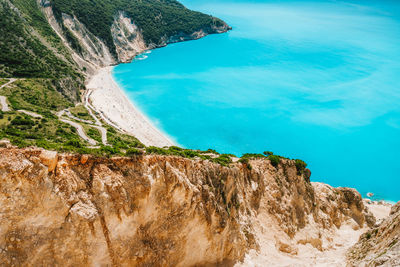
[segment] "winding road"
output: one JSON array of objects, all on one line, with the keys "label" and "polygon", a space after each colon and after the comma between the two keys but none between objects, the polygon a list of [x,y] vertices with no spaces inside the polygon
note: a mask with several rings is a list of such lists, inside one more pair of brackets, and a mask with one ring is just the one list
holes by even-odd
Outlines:
[{"label": "winding road", "polygon": [[[6,99],[6,97],[4,96],[0,96],[0,104],[2,108],[1,111],[6,112],[10,111],[11,110],[8,105]],[[0,86],[0,89],[9,85],[18,79],[12,78],[11,78],[8,82]]]},{"label": "winding road", "polygon": [[97,142],[93,139],[87,136],[82,126],[78,123],[68,120],[60,118],[59,119],[59,120],[65,123],[69,124],[74,127],[75,127],[79,136],[86,141],[91,145],[93,146],[97,145]]},{"label": "winding road", "polygon": [[[109,146],[108,142],[107,141],[107,131],[104,127],[96,125],[93,125],[93,123],[94,122],[81,119],[74,116],[73,116],[69,110],[65,109],[57,113],[57,115],[61,121],[62,121],[71,125],[77,129],[77,132],[80,137],[86,141],[87,141],[92,145],[97,145],[97,142],[93,139],[87,136],[82,126],[78,123],[68,120],[60,118],[65,114],[70,118],[84,123],[90,124],[90,126],[99,130],[101,135],[103,145],[108,146]],[[99,120],[93,115],[92,115],[95,120],[97,120],[96,123],[97,125],[97,122],[101,124]]]},{"label": "winding road", "polygon": [[[84,140],[88,142],[90,145],[95,146],[99,143],[87,135],[81,124],[70,120],[64,119],[62,117],[64,114],[70,118],[90,125],[90,127],[96,128],[100,132],[103,145],[108,146],[107,137],[107,129],[103,127],[99,119],[93,114],[89,104],[85,96],[85,106],[91,116],[95,120],[95,124],[91,121],[86,120],[76,117],[67,109],[61,111],[57,113],[59,120],[72,126],[77,130],[77,134]],[[7,103],[7,98],[4,96],[0,96],[1,111],[6,112],[11,111],[11,110]],[[17,110],[17,111],[28,115],[37,118],[43,118],[43,116],[30,111],[22,110]],[[9,85],[18,79],[11,78],[8,82],[0,86],[0,89]]]}]

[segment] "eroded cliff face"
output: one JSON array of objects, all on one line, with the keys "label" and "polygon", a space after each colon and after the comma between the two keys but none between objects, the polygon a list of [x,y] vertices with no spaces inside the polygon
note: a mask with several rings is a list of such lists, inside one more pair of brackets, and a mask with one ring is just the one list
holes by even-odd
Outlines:
[{"label": "eroded cliff face", "polygon": [[111,28],[111,30],[118,57],[118,62],[129,62],[137,55],[150,48],[146,44],[143,38],[142,34],[140,30],[127,15],[123,12],[119,12],[114,19],[114,22]]},{"label": "eroded cliff face", "polygon": [[62,23],[77,39],[82,48],[80,55],[84,60],[92,63],[102,67],[118,63],[113,56],[106,45],[97,37],[86,28],[84,24],[79,21],[76,17],[71,16],[67,14],[62,14]]},{"label": "eroded cliff face", "polygon": [[349,250],[347,255],[348,259],[348,266],[400,266],[400,202],[392,207],[390,214],[380,225],[370,230],[361,236],[359,241]]},{"label": "eroded cliff face", "polygon": [[[238,162],[226,167],[207,161],[169,156],[148,155],[131,158],[100,158],[84,155],[59,154],[35,148],[20,149],[0,147],[0,264],[23,266],[92,266],[97,265],[134,266],[160,266],[231,265],[242,260],[249,249],[257,249],[256,226],[261,223],[268,229],[275,229],[280,235],[276,237],[276,248],[291,254],[289,242],[308,243],[321,250],[324,245],[322,232],[334,229],[344,221],[354,218],[356,224],[361,227],[370,222],[365,208],[358,193],[352,190],[326,187],[322,198],[319,188],[310,184],[308,175],[298,175],[294,162],[284,159],[277,169],[266,160],[254,160],[250,162],[252,168]],[[317,227],[320,231],[308,231]]]},{"label": "eroded cliff face", "polygon": [[[63,14],[61,21],[57,21],[55,17],[51,6],[48,1],[41,0],[37,0],[47,18],[49,23],[54,30],[62,39],[65,45],[71,49],[75,61],[90,75],[96,71],[96,68],[114,65],[120,63],[125,63],[129,62],[137,55],[147,50],[159,47],[166,46],[167,44],[190,40],[198,39],[213,33],[222,33],[232,29],[226,24],[217,22],[191,34],[183,33],[179,33],[168,38],[166,37],[162,38],[161,42],[157,44],[153,43],[147,44],[144,40],[141,29],[135,23],[124,11],[119,11],[114,17],[114,21],[110,28],[111,33],[115,47],[115,53],[112,53],[103,40],[99,39],[96,35],[91,32],[74,16]],[[62,27],[64,27],[75,37],[82,49],[80,52],[73,49]]]}]

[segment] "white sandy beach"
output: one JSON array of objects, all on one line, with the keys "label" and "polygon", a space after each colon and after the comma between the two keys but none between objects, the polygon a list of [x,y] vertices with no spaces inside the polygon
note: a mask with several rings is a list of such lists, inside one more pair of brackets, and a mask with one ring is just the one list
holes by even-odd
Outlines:
[{"label": "white sandy beach", "polygon": [[88,100],[92,107],[109,123],[116,126],[120,129],[134,136],[147,146],[154,146],[161,147],[174,145],[173,141],[155,127],[147,117],[139,110],[132,103],[127,97],[121,88],[116,83],[113,79],[111,73],[112,67],[106,67],[104,68],[100,68],[96,74],[91,78],[87,85],[88,93]]}]

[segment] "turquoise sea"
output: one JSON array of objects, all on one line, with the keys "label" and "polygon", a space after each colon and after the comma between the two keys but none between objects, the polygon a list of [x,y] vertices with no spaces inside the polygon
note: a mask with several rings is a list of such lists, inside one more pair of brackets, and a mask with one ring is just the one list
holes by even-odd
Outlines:
[{"label": "turquoise sea", "polygon": [[312,171],[312,180],[325,182],[335,186],[346,186],[355,187],[365,196],[367,192],[374,192],[376,199],[396,201],[400,199],[400,1],[378,0],[341,1],[247,0],[183,0],[187,7],[220,17],[234,28],[226,34],[212,35],[200,40],[173,44],[141,56],[133,62],[114,67],[113,76],[130,98],[155,124],[183,147],[204,149],[213,148],[221,152],[237,154],[269,150],[281,155],[306,161]]}]

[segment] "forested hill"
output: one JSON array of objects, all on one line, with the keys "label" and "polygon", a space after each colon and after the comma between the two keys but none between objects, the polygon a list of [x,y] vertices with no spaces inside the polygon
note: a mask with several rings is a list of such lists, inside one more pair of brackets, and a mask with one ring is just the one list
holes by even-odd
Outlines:
[{"label": "forested hill", "polygon": [[[41,78],[50,79],[56,89],[72,100],[79,100],[78,91],[83,88],[86,65],[82,61],[76,62],[75,54],[90,63],[97,59],[96,65],[103,66],[129,60],[136,51],[132,52],[122,61],[116,50],[116,41],[122,50],[126,49],[126,44],[118,42],[117,37],[127,29],[122,28],[116,33],[112,33],[112,27],[121,12],[130,19],[132,24],[139,29],[124,40],[128,42],[139,34],[148,49],[168,44],[174,36],[188,35],[188,39],[192,38],[191,34],[201,31],[203,36],[209,34],[228,30],[229,26],[219,19],[199,12],[191,11],[175,0],[0,0],[0,77],[19,78]],[[65,22],[65,15],[73,19],[75,24],[67,26]],[[54,18],[54,24],[49,23]],[[84,28],[86,32],[79,32]]]},{"label": "forested hill", "polygon": [[88,30],[103,40],[114,54],[115,48],[111,34],[110,27],[113,23],[117,12],[124,11],[141,30],[145,41],[148,45],[153,44],[156,46],[161,45],[164,40],[179,34],[191,34],[202,29],[207,34],[216,32],[219,28],[223,28],[227,29],[228,27],[222,20],[202,13],[190,10],[177,1],[173,0],[74,0],[52,0],[51,4],[58,22],[62,20],[62,13],[73,15],[88,28]]},{"label": "forested hill", "polygon": [[[0,140],[5,138],[18,147],[36,146],[52,150],[107,155],[133,155],[144,150],[144,146],[134,137],[119,131],[104,122],[100,122],[101,116],[81,103],[86,80],[101,67],[127,62],[143,51],[175,42],[200,38],[208,34],[223,32],[229,30],[229,26],[217,18],[187,9],[176,0],[0,0]],[[193,158],[193,152],[184,150],[167,151],[155,149],[159,152],[186,154]]]},{"label": "forested hill", "polygon": [[[21,78],[43,78],[50,79],[58,90],[64,92],[65,95],[73,99],[77,98],[76,89],[82,88],[83,81],[83,77],[78,67],[72,58],[70,53],[61,40],[53,30],[35,0],[0,0],[0,77]],[[75,89],[75,93],[70,91]]]}]

